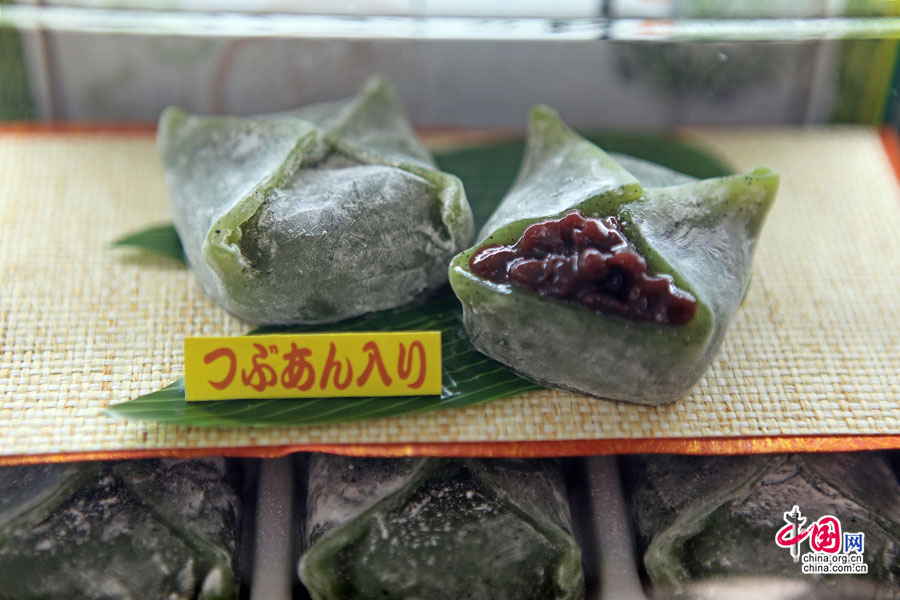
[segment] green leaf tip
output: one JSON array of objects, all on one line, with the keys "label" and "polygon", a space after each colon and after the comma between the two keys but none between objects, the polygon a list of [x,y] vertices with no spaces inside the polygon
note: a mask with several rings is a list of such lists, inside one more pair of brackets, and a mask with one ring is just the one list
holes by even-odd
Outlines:
[{"label": "green leaf tip", "polygon": [[153,254],[167,257],[186,265],[186,258],[178,235],[171,223],[147,228],[128,234],[109,243],[109,248],[120,248],[124,247],[138,249]]},{"label": "green leaf tip", "polygon": [[416,413],[432,410],[470,406],[542,388],[517,376],[491,359],[477,352],[462,335],[460,308],[455,296],[447,289],[425,303],[347,320],[337,324],[286,328],[260,328],[250,333],[295,333],[319,331],[335,331],[442,330],[442,394],[438,396],[418,396],[257,400],[235,400],[204,402],[185,402],[183,378],[158,391],[104,408],[103,413],[111,417],[168,423],[189,426],[300,426],[329,424]]}]

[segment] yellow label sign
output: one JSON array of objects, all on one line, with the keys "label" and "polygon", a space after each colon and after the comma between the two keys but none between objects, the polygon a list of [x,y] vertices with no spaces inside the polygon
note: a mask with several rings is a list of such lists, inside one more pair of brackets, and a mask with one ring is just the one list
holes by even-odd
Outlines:
[{"label": "yellow label sign", "polygon": [[228,337],[191,337],[185,339],[185,379],[186,401],[237,399],[425,395],[441,394],[441,350],[440,331],[288,334]]}]

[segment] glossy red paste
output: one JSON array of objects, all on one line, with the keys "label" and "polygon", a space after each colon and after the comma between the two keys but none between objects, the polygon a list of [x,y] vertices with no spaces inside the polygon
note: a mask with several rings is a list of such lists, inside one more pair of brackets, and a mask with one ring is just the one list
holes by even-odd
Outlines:
[{"label": "glossy red paste", "polygon": [[578,210],[572,210],[559,219],[543,221],[529,226],[514,246],[494,245],[483,247],[470,259],[470,269],[479,277],[498,283],[508,283],[568,302],[576,303],[593,310],[634,320],[681,326],[690,321],[696,313],[697,302],[693,296],[675,285],[671,276],[649,272],[645,260],[625,237],[615,217],[587,218]]}]

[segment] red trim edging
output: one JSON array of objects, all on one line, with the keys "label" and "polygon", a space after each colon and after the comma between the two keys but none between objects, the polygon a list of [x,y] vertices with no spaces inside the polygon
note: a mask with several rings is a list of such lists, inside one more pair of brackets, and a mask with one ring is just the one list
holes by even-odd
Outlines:
[{"label": "red trim edging", "polygon": [[807,452],[813,453],[900,449],[900,435],[875,435],[841,436],[811,435],[806,436],[694,438],[655,438],[534,441],[374,443],[364,444],[310,444],[234,447],[145,449],[0,456],[0,466],[46,463],[153,458],[194,458],[204,456],[259,458],[274,458],[301,452],[320,452],[352,456],[395,457],[419,456],[428,457],[493,457],[528,458],[650,453],[701,455],[763,454],[776,453]]}]

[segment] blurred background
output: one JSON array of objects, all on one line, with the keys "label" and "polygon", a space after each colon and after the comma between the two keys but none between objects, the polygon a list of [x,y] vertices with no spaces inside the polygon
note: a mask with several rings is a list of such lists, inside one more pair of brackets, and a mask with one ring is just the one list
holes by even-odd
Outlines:
[{"label": "blurred background", "polygon": [[173,104],[201,113],[254,114],[350,95],[373,71],[387,75],[398,88],[416,125],[467,127],[522,127],[527,108],[536,103],[552,104],[573,125],[584,128],[656,128],[681,124],[862,123],[900,123],[897,58],[900,2],[879,0],[803,0],[794,2],[721,0],[558,0],[551,3],[534,1],[360,0],[346,2],[257,0],[23,0],[0,2],[0,120],[155,121],[162,107]]}]

